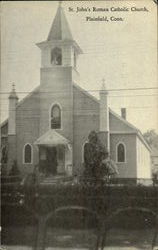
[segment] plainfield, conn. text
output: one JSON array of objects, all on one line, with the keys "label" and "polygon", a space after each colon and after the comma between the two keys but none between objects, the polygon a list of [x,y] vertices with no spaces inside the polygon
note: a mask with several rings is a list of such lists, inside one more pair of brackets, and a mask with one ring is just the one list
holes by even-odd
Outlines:
[{"label": "plainfield, conn. text", "polygon": [[107,16],[99,17],[101,16],[96,17],[92,17],[88,16],[86,17],[86,21],[105,21],[106,22],[113,21],[111,22],[116,21],[123,21],[125,20],[121,17],[117,17],[111,16],[109,19]]}]

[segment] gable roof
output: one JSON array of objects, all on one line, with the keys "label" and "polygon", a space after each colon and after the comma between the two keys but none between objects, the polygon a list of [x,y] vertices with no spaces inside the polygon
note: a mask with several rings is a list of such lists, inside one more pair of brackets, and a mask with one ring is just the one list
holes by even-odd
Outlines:
[{"label": "gable roof", "polygon": [[[29,98],[35,93],[39,91],[40,87],[41,86],[38,86],[31,92],[18,102],[17,107],[16,105],[17,108]],[[4,120],[0,125],[1,128],[7,124],[8,122],[8,118]]]},{"label": "gable roof", "polygon": [[[109,107],[109,114],[110,114],[116,118],[120,120],[119,121],[123,122],[127,127],[128,125],[128,128],[134,132],[137,132],[138,130],[137,128],[126,120],[124,119],[116,113],[111,109]],[[98,104],[100,103],[98,99],[89,93],[85,90],[75,83],[73,83],[73,86],[83,93],[85,95],[93,100]]]},{"label": "gable roof", "polygon": [[48,131],[43,135],[37,139],[34,143],[34,144],[39,145],[65,145],[70,144],[70,141],[58,133],[54,130],[50,130]]},{"label": "gable roof", "polygon": [[[130,131],[133,132],[137,133],[138,131],[138,129],[133,125],[119,115],[111,109],[109,107],[109,116],[110,114],[112,118],[113,117],[119,122],[124,125],[124,129],[128,131],[129,133]],[[116,131],[115,128],[114,131]],[[111,129],[113,129],[112,127]]]},{"label": "gable roof", "polygon": [[[111,135],[113,133],[132,133],[136,134],[149,151],[151,151],[151,149],[145,140],[140,130],[138,129],[133,125],[126,120],[124,119],[112,110],[109,107],[109,113],[110,131]],[[73,87],[76,88],[89,98],[90,98],[94,101],[95,101],[98,106],[100,102],[98,99],[92,95],[75,83],[73,83]],[[34,90],[25,97],[18,103],[17,107],[21,105],[21,104],[35,93],[39,91],[40,87],[41,86],[37,86]],[[119,127],[118,124],[119,121],[122,125],[123,123],[123,129],[118,131],[119,130],[115,130],[113,125],[116,124],[117,127]],[[5,120],[5,121],[1,123],[0,127],[1,127],[8,123],[8,119]],[[115,120],[115,122],[112,121]],[[110,118],[111,116],[111,120]]]},{"label": "gable roof", "polygon": [[69,25],[66,18],[62,6],[61,8],[61,4],[59,4],[56,14],[55,18],[54,19],[48,36],[47,41],[56,40],[73,40],[73,38],[70,30]]},{"label": "gable roof", "polygon": [[32,90],[34,91],[32,91],[22,99],[18,102],[17,107],[18,107],[23,103],[34,94],[39,92],[40,88],[40,85],[38,86],[37,87]]},{"label": "gable roof", "polygon": [[85,90],[81,87],[75,83],[73,83],[73,87],[77,89],[83,93],[85,95],[93,100],[97,103],[99,104],[99,100],[97,98],[90,94]]},{"label": "gable roof", "polygon": [[[111,134],[116,132],[117,133],[131,133],[136,134],[148,150],[151,151],[151,149],[145,140],[140,130],[136,128],[136,127],[126,120],[124,119],[112,110],[109,107],[109,122],[111,122],[110,131]],[[73,85],[80,91],[88,97],[95,101],[98,106],[100,102],[98,99],[90,94],[85,90],[76,84],[74,83]],[[119,127],[118,124],[119,121],[122,125],[123,123],[123,130],[118,131],[114,130],[113,125],[114,124],[116,123],[116,126]],[[113,122],[112,119],[114,118],[116,122]],[[111,120],[110,118],[111,116]]]}]

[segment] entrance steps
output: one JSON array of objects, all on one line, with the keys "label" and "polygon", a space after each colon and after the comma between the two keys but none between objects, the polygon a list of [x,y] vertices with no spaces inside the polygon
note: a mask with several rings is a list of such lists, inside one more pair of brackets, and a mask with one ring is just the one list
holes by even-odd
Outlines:
[{"label": "entrance steps", "polygon": [[72,176],[59,175],[53,176],[53,175],[51,176],[45,177],[44,176],[40,182],[40,185],[54,185],[66,182],[70,182],[74,179],[73,178]]}]

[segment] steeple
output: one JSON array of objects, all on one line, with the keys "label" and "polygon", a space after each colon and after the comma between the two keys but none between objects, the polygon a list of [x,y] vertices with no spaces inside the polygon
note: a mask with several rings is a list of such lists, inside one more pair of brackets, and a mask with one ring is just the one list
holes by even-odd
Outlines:
[{"label": "steeple", "polygon": [[109,115],[108,98],[108,92],[105,87],[105,79],[102,79],[102,84],[101,89],[99,95],[100,93],[100,131],[109,131]]},{"label": "steeple", "polygon": [[18,98],[16,94],[15,87],[14,83],[13,85],[12,83],[12,91],[10,92],[9,99],[9,119],[8,134],[11,135],[15,135],[16,133],[16,107],[18,102]]},{"label": "steeple", "polygon": [[73,40],[73,38],[70,30],[69,25],[65,16],[63,9],[61,5],[61,2],[59,2],[59,5],[57,10],[56,15],[54,19],[48,36],[47,41],[58,40]]},{"label": "steeple", "polygon": [[99,95],[100,93],[100,129],[99,136],[101,141],[106,147],[109,152],[110,149],[110,145],[109,128],[109,113],[108,96],[108,91],[106,90],[105,83],[105,79],[103,79],[101,89]]},{"label": "steeple", "polygon": [[37,45],[41,50],[41,67],[43,68],[47,68],[57,66],[70,66],[75,68],[76,69],[78,55],[82,53],[82,50],[73,38],[62,6],[61,7],[61,3],[60,2],[48,36],[47,40],[43,42],[37,44]]},{"label": "steeple", "polygon": [[102,80],[102,84],[100,92],[101,91],[102,92],[106,92],[105,81],[104,77]]},{"label": "steeple", "polygon": [[12,89],[9,96],[9,99],[14,99],[18,100],[18,99],[15,89],[15,84],[13,82],[12,87]]}]

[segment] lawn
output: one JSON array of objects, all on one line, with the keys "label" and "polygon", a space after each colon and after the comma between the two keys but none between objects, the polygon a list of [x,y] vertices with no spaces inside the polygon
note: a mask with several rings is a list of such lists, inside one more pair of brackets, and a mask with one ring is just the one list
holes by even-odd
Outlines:
[{"label": "lawn", "polygon": [[[79,250],[92,249],[96,240],[96,234],[95,230],[89,229],[84,230],[78,229],[62,229],[49,227],[47,230],[46,241],[46,250],[75,250]],[[107,235],[107,245],[104,250],[151,250],[151,243],[153,235],[153,229],[130,230],[120,229],[111,229]],[[12,228],[14,227],[10,227],[5,229],[5,234],[3,233],[3,244],[6,248],[3,249],[12,250],[31,250],[31,245],[33,242],[33,231],[31,227],[24,228],[20,227]],[[7,236],[8,233],[9,239]]]}]

